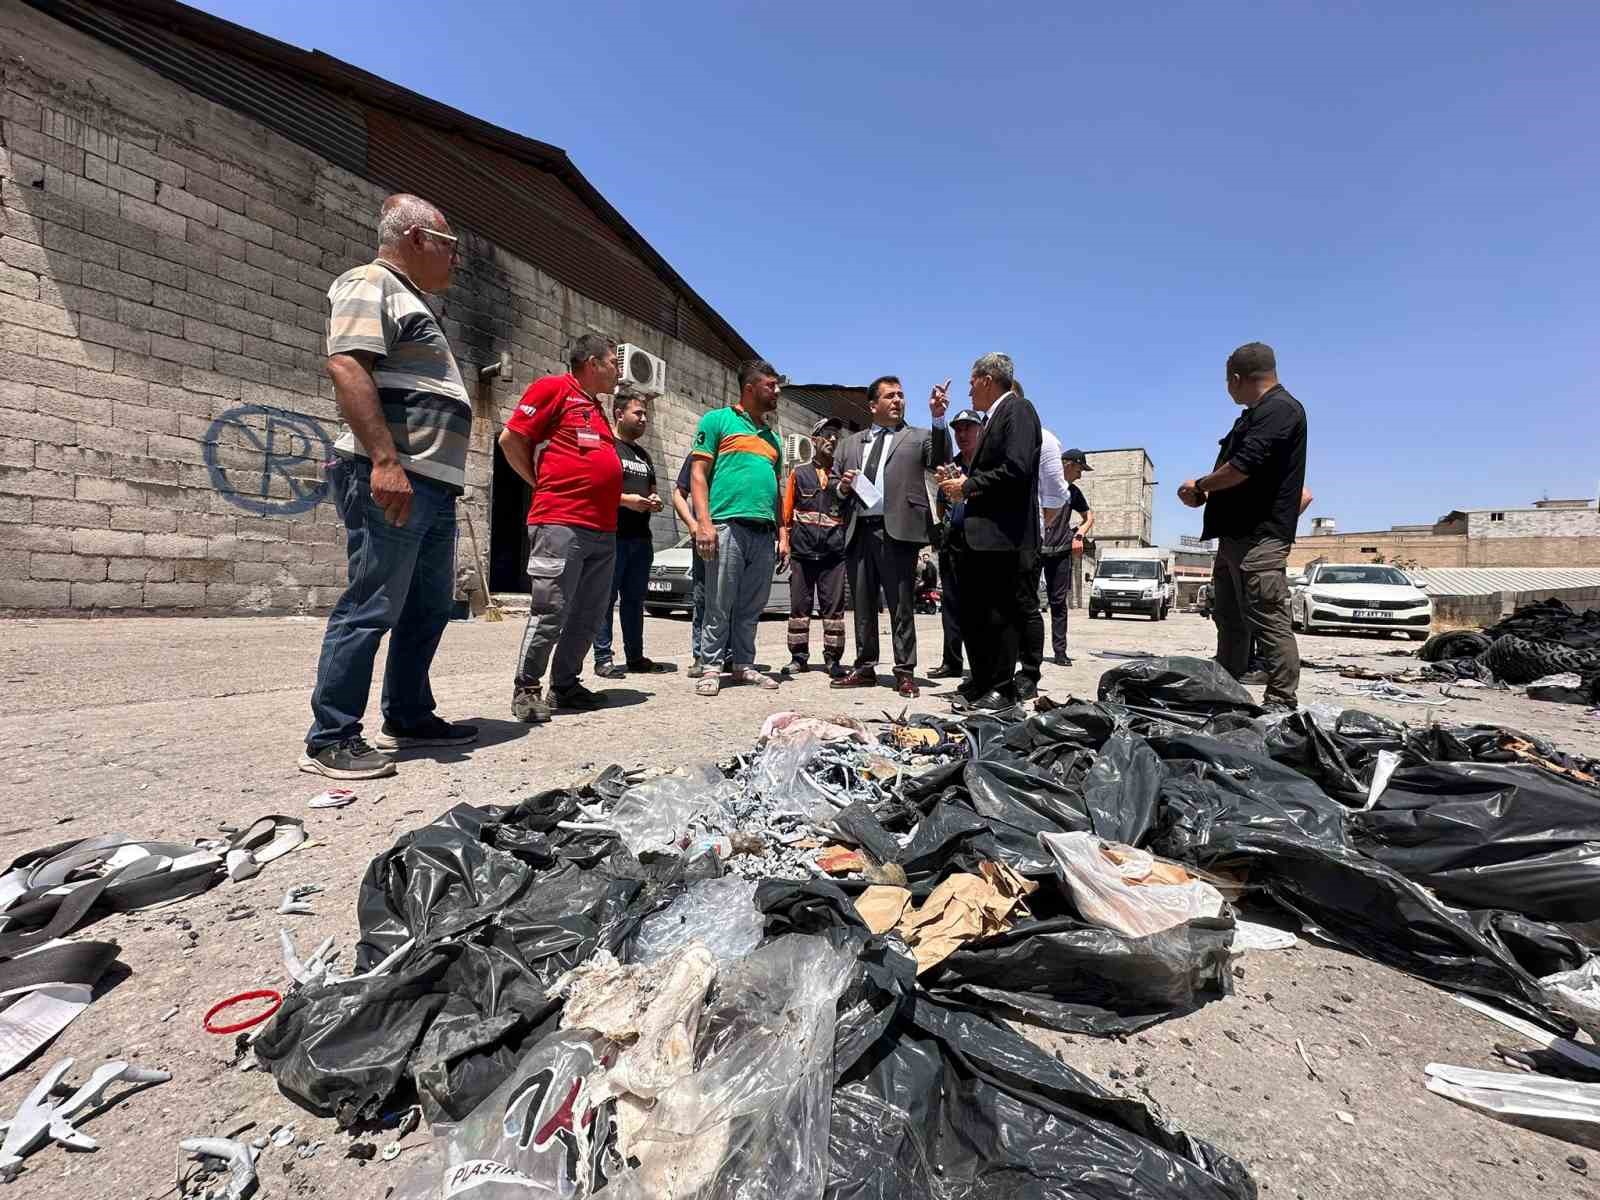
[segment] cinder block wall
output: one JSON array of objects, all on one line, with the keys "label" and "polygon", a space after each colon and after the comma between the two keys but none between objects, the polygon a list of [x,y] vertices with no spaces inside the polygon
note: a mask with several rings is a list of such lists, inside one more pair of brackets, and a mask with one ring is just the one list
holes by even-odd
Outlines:
[{"label": "cinder block wall", "polygon": [[[324,493],[321,466],[341,424],[322,368],[327,286],[338,273],[372,257],[377,208],[384,191],[21,4],[0,9],[0,610],[254,612],[323,610],[336,598],[345,577],[342,527]],[[581,295],[466,229],[466,263],[440,309],[466,373],[507,351],[516,381],[480,389],[466,503],[486,540],[493,437],[528,380],[559,368],[561,350],[576,334],[596,329],[642,345],[667,360],[669,387],[647,443],[665,474],[675,470],[701,412],[735,398],[733,377],[724,364]],[[809,427],[808,414],[789,412],[779,424],[784,432]]]},{"label": "cinder block wall", "polygon": [[1153,496],[1153,466],[1143,448],[1091,451],[1085,454],[1092,469],[1077,484],[1097,516],[1093,536],[1098,543],[1113,548],[1148,546],[1152,540]]}]

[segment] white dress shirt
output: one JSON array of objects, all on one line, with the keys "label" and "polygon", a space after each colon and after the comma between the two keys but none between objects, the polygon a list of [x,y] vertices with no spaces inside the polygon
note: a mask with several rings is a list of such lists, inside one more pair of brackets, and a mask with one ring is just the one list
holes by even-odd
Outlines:
[{"label": "white dress shirt", "polygon": [[881,458],[878,465],[875,482],[879,494],[877,502],[871,506],[863,506],[862,511],[863,515],[880,517],[884,515],[884,504],[883,495],[888,459],[896,432],[886,427],[874,425],[869,432],[870,436],[863,441],[862,474],[866,475],[866,466],[872,456],[874,444],[878,438],[884,439]]}]

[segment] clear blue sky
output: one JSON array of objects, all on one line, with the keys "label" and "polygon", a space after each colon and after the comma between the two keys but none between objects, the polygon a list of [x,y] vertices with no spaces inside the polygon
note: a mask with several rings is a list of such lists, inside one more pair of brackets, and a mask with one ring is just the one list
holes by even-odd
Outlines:
[{"label": "clear blue sky", "polygon": [[202,7],[264,33],[323,51],[493,122],[559,146],[711,304],[793,380],[862,383],[882,371],[902,374],[918,410],[931,382],[965,375],[978,353],[1003,348],[1064,445],[1148,448],[1158,469],[1157,540],[1199,531],[1173,494],[1182,479],[1205,472],[1235,412],[1221,384],[1226,352],[1248,339],[1275,345],[1284,382],[1308,407],[1313,508],[1351,530],[1430,520],[1450,509],[1595,494],[1600,348],[1600,6],[1592,2],[1504,4],[1237,4],[1114,5],[929,3],[689,4],[204,0]]}]

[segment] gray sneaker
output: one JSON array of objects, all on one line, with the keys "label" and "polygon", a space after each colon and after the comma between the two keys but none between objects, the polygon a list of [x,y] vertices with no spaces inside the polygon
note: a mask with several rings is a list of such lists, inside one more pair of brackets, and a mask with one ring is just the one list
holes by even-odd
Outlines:
[{"label": "gray sneaker", "polygon": [[362,738],[356,737],[324,748],[314,754],[308,749],[299,759],[299,770],[319,774],[332,779],[351,780],[379,778],[396,774],[395,764],[386,756],[378,752]]},{"label": "gray sneaker", "polygon": [[514,687],[512,706],[513,715],[519,721],[531,724],[543,723],[549,721],[553,710],[549,701],[543,694],[540,684],[526,684],[516,683]]}]

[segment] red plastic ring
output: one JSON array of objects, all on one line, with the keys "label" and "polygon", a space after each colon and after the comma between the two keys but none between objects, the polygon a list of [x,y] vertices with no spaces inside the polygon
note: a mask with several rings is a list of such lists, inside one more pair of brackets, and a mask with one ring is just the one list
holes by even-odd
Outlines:
[{"label": "red plastic ring", "polygon": [[[282,1005],[282,995],[275,990],[261,989],[241,993],[223,1000],[208,1010],[203,1019],[203,1027],[209,1033],[221,1035],[236,1033],[253,1027],[272,1017]],[[264,1011],[239,1022],[227,1025],[212,1025],[212,1019],[219,1013],[235,1005],[252,1000],[268,1000],[272,1003]]]}]

